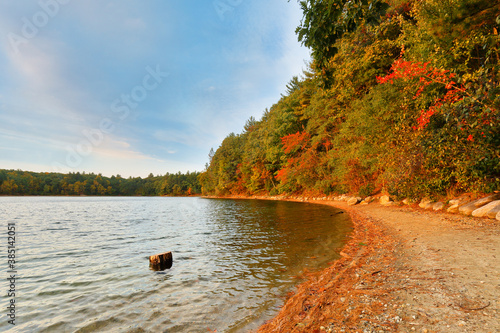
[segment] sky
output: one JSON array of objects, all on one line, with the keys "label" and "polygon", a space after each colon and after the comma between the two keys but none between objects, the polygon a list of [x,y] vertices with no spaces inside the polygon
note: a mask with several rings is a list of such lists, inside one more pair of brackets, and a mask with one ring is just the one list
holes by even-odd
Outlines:
[{"label": "sky", "polygon": [[90,172],[127,177],[132,176],[163,175],[167,173],[203,171],[211,148],[216,149],[230,132],[241,133],[246,120],[252,116],[259,120],[264,111],[278,101],[292,77],[301,75],[310,59],[310,52],[297,41],[295,30],[303,15],[296,1],[276,0],[66,0],[13,1],[0,0],[0,169],[17,169],[41,172]]}]

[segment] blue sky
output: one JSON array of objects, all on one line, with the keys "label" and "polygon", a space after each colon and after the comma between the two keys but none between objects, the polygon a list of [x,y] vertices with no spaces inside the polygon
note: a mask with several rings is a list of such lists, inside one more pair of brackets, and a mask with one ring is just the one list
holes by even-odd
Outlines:
[{"label": "blue sky", "polygon": [[277,102],[292,76],[301,74],[309,58],[309,51],[298,43],[294,31],[303,16],[296,1],[281,0],[114,0],[51,0],[29,1],[0,1],[0,72],[0,168],[37,171],[92,172],[107,175],[137,176],[158,175],[170,172],[203,171],[210,148],[216,149],[230,132],[240,133],[249,116],[259,119],[265,109]]}]

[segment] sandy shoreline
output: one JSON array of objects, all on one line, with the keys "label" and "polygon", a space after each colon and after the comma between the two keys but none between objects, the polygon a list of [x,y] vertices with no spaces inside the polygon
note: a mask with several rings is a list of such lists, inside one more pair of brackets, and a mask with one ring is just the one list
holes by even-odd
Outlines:
[{"label": "sandy shoreline", "polygon": [[323,271],[310,275],[306,281],[298,286],[293,296],[288,299],[276,317],[272,319],[259,328],[259,332],[499,332],[500,328],[500,226],[496,220],[474,218],[439,212],[431,212],[412,207],[383,207],[377,203],[361,206],[348,206],[345,202],[313,200],[308,202],[334,206],[348,212],[353,220],[354,230],[350,240],[341,252],[342,258]]}]

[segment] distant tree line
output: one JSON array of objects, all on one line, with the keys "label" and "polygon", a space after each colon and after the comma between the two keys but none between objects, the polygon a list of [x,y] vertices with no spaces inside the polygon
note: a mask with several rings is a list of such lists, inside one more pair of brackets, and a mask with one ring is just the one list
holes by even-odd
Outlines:
[{"label": "distant tree line", "polygon": [[106,177],[99,174],[80,172],[66,174],[45,172],[41,173],[16,170],[0,170],[0,195],[87,195],[110,196],[157,196],[161,195],[180,196],[193,195],[201,193],[201,189],[198,179],[199,172],[188,172],[184,174],[179,172],[175,174],[168,173],[163,176],[155,176],[151,174],[146,178],[135,177],[123,178],[119,175]]}]

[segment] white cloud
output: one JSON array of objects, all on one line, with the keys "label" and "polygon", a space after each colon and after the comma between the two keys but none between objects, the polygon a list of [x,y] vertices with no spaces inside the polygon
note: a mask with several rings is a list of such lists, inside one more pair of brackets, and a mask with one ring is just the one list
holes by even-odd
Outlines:
[{"label": "white cloud", "polygon": [[[260,118],[264,109],[277,102],[291,76],[300,74],[309,52],[300,47],[293,32],[301,17],[297,3],[280,1],[245,1],[228,13],[226,20],[207,25],[204,31],[178,24],[187,15],[201,15],[186,18],[191,22],[197,19],[205,24],[211,14],[196,13],[184,3],[153,1],[149,2],[109,0],[105,1],[71,1],[33,38],[21,46],[21,52],[16,54],[6,38],[0,41],[0,70],[4,71],[0,88],[0,129],[3,153],[18,159],[20,167],[64,160],[68,147],[74,147],[86,138],[82,131],[98,128],[100,120],[109,116],[115,123],[115,131],[104,139],[81,163],[82,170],[98,172],[115,168],[124,174],[150,167],[175,172],[172,168],[196,170],[193,165],[155,158],[155,151],[161,156],[190,159],[202,149],[208,149],[200,158],[204,164],[210,146],[216,147],[229,132],[239,133],[250,116]],[[122,122],[110,109],[112,101],[142,82],[145,66],[154,66],[158,63],[175,74]],[[31,17],[40,8],[37,1],[0,3],[0,30],[20,33],[23,16]],[[194,50],[201,58],[184,58]],[[179,27],[189,30],[185,37]],[[23,151],[27,157],[19,158]]]},{"label": "white cloud", "polygon": [[102,157],[110,158],[128,161],[129,160],[155,160],[155,158],[145,155],[140,152],[135,151],[131,150],[123,150],[109,149],[101,147],[94,148],[94,153]]}]

